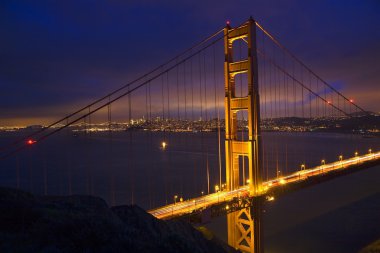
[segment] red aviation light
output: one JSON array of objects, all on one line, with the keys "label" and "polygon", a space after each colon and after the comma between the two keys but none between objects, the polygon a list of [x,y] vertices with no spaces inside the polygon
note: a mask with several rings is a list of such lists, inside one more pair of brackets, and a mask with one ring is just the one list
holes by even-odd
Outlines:
[{"label": "red aviation light", "polygon": [[29,145],[33,145],[32,144],[36,143],[36,141],[32,139],[29,139],[29,141],[28,139],[26,143]]},{"label": "red aviation light", "polygon": [[230,21],[228,19],[226,22],[227,25],[230,25]]},{"label": "red aviation light", "polygon": [[352,99],[348,100],[352,103],[355,101]]}]

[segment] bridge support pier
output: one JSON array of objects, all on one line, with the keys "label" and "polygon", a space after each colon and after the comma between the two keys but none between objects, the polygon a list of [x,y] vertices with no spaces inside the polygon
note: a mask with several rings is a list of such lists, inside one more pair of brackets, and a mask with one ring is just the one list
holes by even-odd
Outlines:
[{"label": "bridge support pier", "polygon": [[242,209],[238,211],[231,213],[227,214],[228,244],[233,247],[243,252],[263,253],[262,237],[263,233],[262,228],[262,219],[261,215],[263,202],[261,198],[255,198],[251,207]]},{"label": "bridge support pier", "polygon": [[[241,26],[234,28],[227,25],[224,31],[225,37],[225,103],[226,136],[225,146],[226,152],[226,188],[230,191],[241,187],[241,176],[240,170],[242,166],[241,161],[248,157],[248,180],[250,196],[254,196],[260,191],[262,179],[261,180],[260,157],[260,115],[258,85],[257,57],[256,46],[256,23],[251,17],[246,23]],[[261,198],[254,198],[252,207],[242,209],[233,213],[227,214],[228,242],[229,245],[243,252],[258,253],[263,253],[262,236],[261,213],[262,207]],[[248,140],[238,139],[238,130],[237,113],[240,111],[247,111],[248,115]],[[244,40],[248,45],[247,59],[243,60],[234,61],[233,52],[233,43],[237,40]],[[248,95],[242,97],[237,97],[235,90],[235,76],[243,73],[247,74]]]}]

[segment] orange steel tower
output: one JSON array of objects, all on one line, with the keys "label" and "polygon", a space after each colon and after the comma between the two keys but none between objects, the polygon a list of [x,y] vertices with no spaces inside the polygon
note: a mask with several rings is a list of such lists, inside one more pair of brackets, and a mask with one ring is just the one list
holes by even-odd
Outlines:
[{"label": "orange steel tower", "polygon": [[[248,171],[250,195],[254,196],[260,191],[262,180],[261,176],[260,155],[260,112],[259,103],[258,80],[257,52],[256,41],[256,23],[251,17],[247,22],[237,28],[231,28],[228,24],[224,30],[225,51],[225,109],[226,129],[225,134],[226,164],[226,182],[227,190],[231,191],[240,187],[240,169],[242,160],[248,159]],[[231,246],[244,252],[262,253],[262,225],[260,224],[261,206],[262,204],[260,200],[254,200],[252,207],[233,212],[227,215],[228,231],[228,242]],[[245,110],[248,114],[248,140],[238,139],[237,127],[237,113]],[[248,45],[247,59],[238,61],[234,61],[234,42],[238,40],[244,40]],[[236,76],[244,73],[247,75],[248,94],[244,97],[240,97],[236,94],[235,81]]]}]

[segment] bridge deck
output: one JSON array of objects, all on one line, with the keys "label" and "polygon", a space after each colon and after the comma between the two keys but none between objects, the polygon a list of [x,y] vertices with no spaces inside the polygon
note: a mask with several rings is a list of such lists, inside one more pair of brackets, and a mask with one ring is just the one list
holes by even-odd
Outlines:
[{"label": "bridge deck", "polygon": [[236,197],[250,197],[261,196],[267,194],[269,190],[272,190],[285,185],[300,182],[310,178],[322,175],[327,175],[331,172],[355,168],[376,160],[380,160],[380,152],[373,153],[354,157],[340,161],[322,165],[308,169],[301,170],[286,176],[263,182],[262,187],[262,191],[258,194],[254,195],[250,193],[248,186],[242,186],[241,188],[231,191],[222,191],[202,196],[185,201],[175,203],[147,211],[158,219],[167,219],[184,215],[186,215],[200,209],[205,209],[217,204],[221,204],[230,201]]}]

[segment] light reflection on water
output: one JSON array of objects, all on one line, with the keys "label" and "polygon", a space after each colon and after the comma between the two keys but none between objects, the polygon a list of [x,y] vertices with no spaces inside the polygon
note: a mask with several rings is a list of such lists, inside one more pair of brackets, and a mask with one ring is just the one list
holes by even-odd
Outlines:
[{"label": "light reflection on water", "polygon": [[[92,133],[75,136],[68,132],[64,132],[49,139],[45,142],[33,146],[16,156],[0,163],[0,185],[20,188],[38,194],[60,195],[75,194],[90,194],[102,197],[111,205],[117,205],[135,203],[145,208],[151,208],[167,203],[172,203],[174,195],[181,196],[185,199],[200,195],[202,191],[208,193],[207,167],[211,178],[209,179],[210,191],[214,190],[214,185],[219,183],[219,155],[217,133],[171,133],[134,131],[136,132]],[[350,135],[326,133],[272,133],[262,133],[264,159],[262,159],[263,175],[264,179],[275,177],[277,171],[284,175],[299,169],[303,162],[307,167],[320,165],[321,159],[328,161],[336,161],[339,155],[346,157],[353,156],[356,150],[361,154],[368,152],[369,147],[375,150],[380,148],[379,138],[364,138],[358,135]],[[224,169],[224,139],[221,139],[221,165]],[[163,140],[168,143],[167,147],[163,150],[161,144]],[[11,136],[2,136],[1,140],[7,140]]]}]

